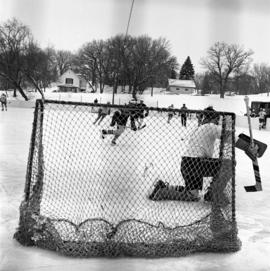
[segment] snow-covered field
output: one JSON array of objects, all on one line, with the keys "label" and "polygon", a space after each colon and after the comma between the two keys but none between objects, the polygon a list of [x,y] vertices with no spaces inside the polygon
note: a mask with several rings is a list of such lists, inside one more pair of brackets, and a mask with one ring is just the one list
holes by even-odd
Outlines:
[{"label": "snow-covered field", "polygon": [[[225,96],[225,99],[219,99],[219,95],[195,96],[197,95],[171,95],[169,94],[165,95],[161,88],[154,88],[153,95],[152,97],[149,89],[146,90],[143,95],[138,95],[138,99],[143,99],[148,106],[157,107],[167,107],[172,104],[176,107],[181,107],[184,102],[189,109],[202,109],[210,105],[218,105],[218,110],[221,111],[233,112],[237,115],[243,115],[246,111],[245,105],[243,101],[244,96],[239,95],[235,96]],[[98,93],[73,93],[53,92],[55,87],[51,88],[48,88],[44,94],[46,99],[87,102],[93,102],[97,98],[100,103],[112,102],[111,88],[105,88],[103,95],[97,92]],[[13,98],[11,92],[9,92],[9,97],[10,106],[21,107],[28,107],[33,105],[36,98],[40,98],[41,97],[39,93],[33,92],[28,93],[28,97],[30,98],[30,102],[25,103],[18,93],[19,98]],[[115,104],[122,104],[126,103],[131,99],[131,95],[119,93],[115,95],[114,100]],[[270,102],[270,97],[265,93],[261,94],[255,95],[249,95],[250,101],[266,101]]]},{"label": "snow-covered field", "polygon": [[[18,224],[19,206],[22,199],[25,181],[25,176],[30,139],[33,117],[33,103],[26,103],[19,100],[15,101],[10,99],[10,103],[7,112],[0,112],[0,231],[0,270],[108,270],[239,270],[270,270],[270,264],[268,257],[270,253],[270,215],[270,173],[268,169],[270,157],[269,149],[259,161],[264,191],[256,193],[245,193],[243,186],[255,183],[251,160],[244,153],[236,148],[236,157],[237,161],[236,174],[237,191],[236,196],[236,216],[239,229],[239,237],[242,242],[242,248],[239,252],[227,254],[200,253],[180,258],[148,259],[74,259],[62,257],[57,254],[39,249],[23,247],[11,238]],[[150,106],[166,107],[173,103],[175,107],[181,107],[184,102],[191,109],[201,109],[212,104],[216,110],[234,112],[239,116],[245,113],[245,105],[242,96],[232,96],[221,99],[217,96],[207,96],[161,95],[154,94],[154,96],[144,95],[145,103]],[[90,102],[97,98],[102,102],[111,101],[111,94],[102,95],[94,94],[66,94],[48,93],[45,98],[52,99],[60,99]],[[128,156],[126,150],[128,141],[122,141],[123,145],[122,149],[118,146],[112,150],[107,137],[104,143],[108,147],[100,150],[99,145],[90,142],[91,148],[99,148],[101,158],[108,152],[118,152],[117,155]],[[69,140],[58,134],[57,136],[59,144],[52,139],[46,139],[54,142],[48,152],[52,152],[57,148],[65,149],[65,144],[69,144]],[[254,130],[254,137],[270,145],[270,131],[261,130]],[[100,141],[98,127],[93,127],[94,131],[87,134],[77,135],[84,141],[96,135],[95,140]],[[140,173],[144,171],[145,164],[130,170],[133,172],[123,172],[123,176]],[[136,137],[137,145],[145,144],[144,140],[146,131],[142,130]],[[129,95],[116,95],[115,102],[121,104],[130,99]],[[270,101],[269,97],[265,95],[250,96],[250,100],[265,100]],[[102,172],[105,170],[98,161],[90,161],[94,167],[100,167]],[[248,134],[248,129],[236,126],[236,133],[243,132]],[[126,130],[126,138],[130,140],[134,133]],[[122,191],[130,191],[130,186],[127,182]],[[55,164],[47,165],[49,171],[53,172]],[[165,173],[153,171],[152,177]],[[178,148],[183,148],[184,141],[180,141]],[[65,113],[65,123],[71,120]],[[89,149],[79,155],[87,156]],[[70,176],[69,172],[59,172],[63,175]],[[88,189],[81,181],[82,190]],[[145,201],[142,206],[150,208]],[[165,160],[159,162],[162,164],[169,157],[164,157]],[[137,211],[131,208],[126,207],[132,212]],[[111,164],[111,167],[116,168],[117,164]],[[108,120],[102,124],[106,127]],[[71,161],[76,165],[76,159]],[[98,189],[93,186],[89,189]],[[153,181],[149,179],[149,185]],[[45,212],[51,212],[47,208]],[[79,221],[84,217],[78,217]],[[177,175],[172,177],[178,179]],[[73,211],[79,213],[78,209]],[[92,123],[92,118],[88,124]]]},{"label": "snow-covered field", "polygon": [[[219,99],[219,95],[209,95],[205,96],[189,95],[178,95],[166,94],[166,92],[159,88],[154,88],[152,96],[151,94],[151,90],[147,89],[143,95],[138,95],[138,99],[143,99],[148,106],[155,107],[167,107],[173,104],[175,108],[180,108],[185,103],[188,108],[201,110],[210,105],[215,105],[218,99],[218,106],[217,110],[221,111],[232,112],[236,114],[236,120],[238,125],[242,127],[247,127],[247,120],[243,117],[246,112],[245,102],[243,102],[244,96],[240,95],[234,96],[225,96],[225,99]],[[64,93],[54,92],[56,87],[46,89],[45,95],[45,99],[84,102],[92,102],[96,99],[98,99],[99,103],[103,103],[112,102],[111,88],[105,88],[103,95],[97,92],[98,93]],[[27,102],[23,101],[21,97],[13,98],[10,91],[9,98],[9,107],[33,107],[36,99],[41,97],[39,93],[31,92],[27,94],[30,100]],[[119,92],[114,98],[114,104],[124,104],[129,102],[131,98],[131,95]],[[270,102],[270,96],[266,93],[255,95],[249,95],[249,105],[253,101],[265,101]],[[259,123],[258,118],[252,118],[252,126],[254,129],[258,129]],[[270,132],[270,122],[268,122],[267,128]]]}]

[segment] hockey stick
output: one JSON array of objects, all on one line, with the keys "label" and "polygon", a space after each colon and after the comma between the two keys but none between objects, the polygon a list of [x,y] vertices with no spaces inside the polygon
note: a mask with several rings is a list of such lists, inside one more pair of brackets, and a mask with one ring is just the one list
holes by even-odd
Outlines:
[{"label": "hockey stick", "polygon": [[130,126],[125,126],[125,128],[132,129],[130,130],[137,131],[144,129],[146,126],[146,124],[144,124],[140,127],[139,127],[135,130],[133,130],[134,129]]},{"label": "hockey stick", "polygon": [[142,124],[142,126],[138,127],[138,130],[141,130],[145,128],[146,126],[146,124]]},{"label": "hockey stick", "polygon": [[[249,186],[244,186],[246,192],[253,192],[262,191],[261,179],[260,174],[258,162],[257,155],[254,160],[252,160],[254,174],[255,176],[255,181],[256,181],[255,185]],[[249,100],[248,96],[245,96],[244,100],[246,104],[246,107],[248,122],[250,137],[250,141],[251,147],[253,150],[254,146],[254,142],[252,132],[251,122],[250,118],[249,105]]]}]

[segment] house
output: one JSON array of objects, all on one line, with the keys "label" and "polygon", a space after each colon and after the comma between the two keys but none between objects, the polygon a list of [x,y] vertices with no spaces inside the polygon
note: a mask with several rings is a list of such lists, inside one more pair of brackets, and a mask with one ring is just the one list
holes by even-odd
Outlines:
[{"label": "house", "polygon": [[58,91],[61,92],[79,92],[86,91],[87,85],[87,84],[86,80],[82,78],[79,74],[74,73],[74,72],[70,69],[61,75],[58,81],[59,82],[57,86],[58,86]]},{"label": "house", "polygon": [[196,87],[194,81],[192,80],[182,80],[172,79],[168,79],[167,93],[176,94],[194,94],[195,92]]}]

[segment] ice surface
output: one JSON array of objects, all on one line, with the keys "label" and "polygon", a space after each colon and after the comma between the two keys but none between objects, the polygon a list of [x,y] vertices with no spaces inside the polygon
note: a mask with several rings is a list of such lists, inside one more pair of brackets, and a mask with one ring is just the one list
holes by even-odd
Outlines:
[{"label": "ice surface", "polygon": [[[269,259],[270,251],[270,173],[269,169],[270,153],[268,148],[262,158],[259,158],[263,188],[263,192],[251,193],[245,193],[243,185],[251,185],[255,183],[251,160],[241,151],[236,149],[237,164],[236,169],[236,215],[239,231],[239,237],[242,242],[242,248],[239,252],[226,254],[218,253],[201,253],[179,258],[147,259],[75,259],[60,256],[56,253],[36,248],[23,247],[12,238],[18,224],[19,210],[19,205],[22,199],[25,182],[26,169],[33,118],[33,108],[25,108],[9,107],[7,112],[0,112],[0,242],[0,270],[79,270],[208,270],[270,270],[270,263]],[[236,111],[243,107],[243,100],[238,97],[231,103],[227,101],[227,105],[217,97],[206,100],[210,97],[200,97],[200,104],[194,104],[194,109],[202,104],[211,104],[218,108],[222,106],[221,110]],[[253,130],[255,138],[270,145],[270,131]],[[247,129],[237,127],[237,132],[249,133]],[[182,98],[180,105],[186,101]],[[192,109],[192,104],[187,106]],[[230,96],[230,100],[235,98]]]},{"label": "ice surface", "polygon": [[[188,225],[205,217],[210,213],[210,206],[206,204],[181,202],[181,206],[175,202],[154,202],[148,200],[146,190],[150,193],[153,189],[153,184],[158,178],[178,185],[182,178],[180,171],[181,157],[185,149],[185,140],[178,140],[182,137],[188,137],[187,130],[191,134],[197,126],[197,118],[188,120],[187,128],[174,126],[175,122],[179,124],[181,119],[173,118],[170,125],[166,123],[167,113],[152,113],[151,117],[147,118],[147,128],[135,132],[128,128],[118,140],[116,146],[112,147],[110,143],[113,137],[107,136],[103,141],[100,137],[100,130],[110,128],[110,117],[105,118],[101,125],[93,125],[96,114],[68,107],[63,108],[59,111],[55,111],[55,106],[51,105],[45,108],[43,127],[43,153],[45,168],[43,194],[41,204],[41,215],[56,219],[66,219],[78,225],[89,218],[102,218],[116,225],[121,221],[136,218],[155,225],[160,221],[168,227],[172,227]],[[195,205],[199,213],[190,215],[190,205]],[[219,149],[217,142],[216,147],[217,154]]]}]

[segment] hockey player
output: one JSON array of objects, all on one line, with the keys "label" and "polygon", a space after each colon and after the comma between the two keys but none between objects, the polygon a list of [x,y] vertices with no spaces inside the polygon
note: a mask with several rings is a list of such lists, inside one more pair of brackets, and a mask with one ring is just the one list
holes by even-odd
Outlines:
[{"label": "hockey player", "polygon": [[101,131],[101,135],[102,139],[104,139],[106,135],[114,135],[114,136],[111,142],[112,145],[116,145],[116,141],[124,131],[126,127],[127,122],[130,115],[127,109],[121,109],[120,111],[116,111],[113,115],[112,120],[110,126],[112,126],[112,127],[116,125],[116,130],[103,130]]},{"label": "hockey player", "polygon": [[138,122],[138,113],[137,106],[138,108],[137,101],[135,99],[131,99],[133,100],[129,101],[130,113],[129,111],[130,116],[130,120],[131,130],[136,131],[137,129],[136,122]]},{"label": "hockey player", "polygon": [[196,113],[196,116],[198,121],[198,125],[199,127],[202,123],[203,119],[203,113]]},{"label": "hockey player", "polygon": [[109,108],[110,102],[107,102],[107,105],[109,106],[105,106],[99,109],[98,113],[98,117],[96,119],[93,124],[96,124],[98,121],[98,126],[108,114],[109,116],[110,114],[110,106]]},{"label": "hockey player", "polygon": [[[252,118],[256,117],[256,114],[255,109],[251,109],[253,110],[250,109],[250,116]],[[245,113],[245,115],[246,115],[246,114]]]},{"label": "hockey player", "polygon": [[[91,113],[98,113],[101,111],[98,109],[101,109],[94,106],[91,108]],[[96,98],[94,101],[95,106],[97,103],[98,105],[98,101]]]},{"label": "hockey player", "polygon": [[146,125],[147,124],[143,124],[144,118],[148,116],[149,114],[149,110],[144,103],[143,100],[140,100],[140,103],[138,104],[137,105],[138,110],[136,115],[138,124],[138,129],[141,129],[145,127]]},{"label": "hockey player", "polygon": [[[168,113],[168,118],[167,123],[171,124],[170,123],[171,120],[175,114],[175,112],[171,111],[169,112]],[[172,104],[167,108],[169,109],[173,109],[174,107],[174,105]]]},{"label": "hockey player", "polygon": [[183,111],[180,113],[181,117],[181,122],[182,126],[186,127],[187,115],[187,111],[186,113],[187,108],[185,104],[183,104],[183,105],[180,109]]},{"label": "hockey player", "polygon": [[259,115],[259,130],[262,130],[260,129],[265,128],[266,118],[266,113],[264,108],[260,108]]},{"label": "hockey player", "polygon": [[6,112],[7,110],[7,97],[5,93],[2,93],[1,97],[0,98],[2,109],[3,112],[4,110],[4,108]]},{"label": "hockey player", "polygon": [[[185,182],[185,186],[171,186],[160,180],[156,183],[153,191],[149,197],[152,200],[172,200],[195,201],[199,201],[199,191],[201,191],[203,187],[203,177],[214,177],[207,192],[204,196],[204,201],[213,201],[214,198],[223,204],[229,204],[228,200],[224,193],[224,190],[228,182],[232,176],[232,161],[229,159],[224,159],[221,161],[218,157],[214,157],[214,153],[215,141],[221,137],[221,127],[218,126],[219,120],[219,116],[212,107],[207,107],[205,112],[205,116],[202,124],[194,132],[189,140],[187,148],[181,163],[181,172]],[[225,132],[224,140],[229,140],[231,132]]]}]

